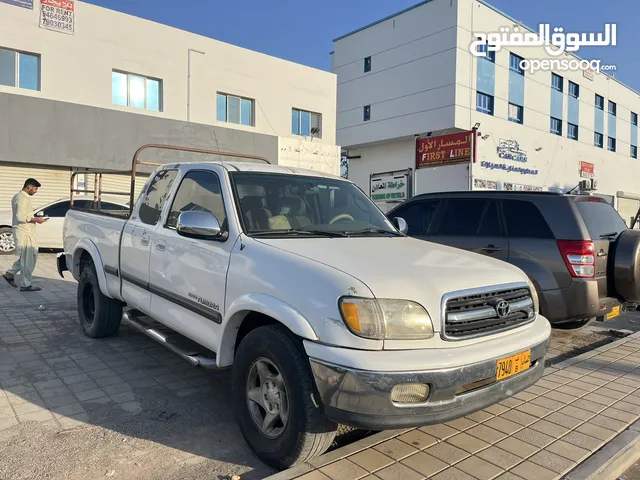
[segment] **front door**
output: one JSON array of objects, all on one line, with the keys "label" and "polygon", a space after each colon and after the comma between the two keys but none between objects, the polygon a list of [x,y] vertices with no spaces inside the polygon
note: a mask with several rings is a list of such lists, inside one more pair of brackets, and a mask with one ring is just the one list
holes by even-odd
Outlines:
[{"label": "front door", "polygon": [[159,223],[164,205],[169,197],[174,181],[177,176],[177,170],[161,170],[156,175],[143,194],[142,199],[125,226],[122,236],[121,243],[120,274],[122,281],[122,298],[128,304],[146,313],[150,312],[151,295],[149,289],[149,267],[151,247],[151,234]]},{"label": "front door", "polygon": [[[152,242],[149,285],[151,292],[151,315],[187,337],[197,338],[199,343],[215,351],[220,334],[224,308],[226,276],[234,241],[229,237],[227,216],[218,173],[211,170],[190,170],[182,179],[166,220],[151,235]],[[185,211],[205,211],[215,215],[224,233],[219,240],[182,237],[176,230],[179,214]]]}]

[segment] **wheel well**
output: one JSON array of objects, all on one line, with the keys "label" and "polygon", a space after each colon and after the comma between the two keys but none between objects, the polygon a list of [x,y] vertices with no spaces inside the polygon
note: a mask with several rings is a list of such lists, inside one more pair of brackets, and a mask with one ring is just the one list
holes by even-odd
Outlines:
[{"label": "wheel well", "polygon": [[82,274],[83,270],[89,265],[93,263],[92,257],[91,256],[88,251],[84,250],[83,251],[79,260],[79,274]]},{"label": "wheel well", "polygon": [[234,352],[236,352],[238,347],[243,339],[253,330],[262,326],[273,324],[280,324],[277,320],[267,315],[257,312],[252,311],[244,318],[238,330],[234,348]]}]

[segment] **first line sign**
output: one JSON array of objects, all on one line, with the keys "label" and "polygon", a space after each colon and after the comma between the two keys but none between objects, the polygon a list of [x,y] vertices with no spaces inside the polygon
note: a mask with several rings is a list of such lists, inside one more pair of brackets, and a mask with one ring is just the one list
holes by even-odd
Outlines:
[{"label": "first line sign", "polygon": [[74,34],[74,1],[70,0],[40,0],[40,27],[43,28],[67,34]]}]

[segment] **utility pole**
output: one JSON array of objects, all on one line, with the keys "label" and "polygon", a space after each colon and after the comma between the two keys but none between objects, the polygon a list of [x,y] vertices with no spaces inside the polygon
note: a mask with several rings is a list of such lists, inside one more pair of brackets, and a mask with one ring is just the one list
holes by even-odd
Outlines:
[{"label": "utility pole", "polygon": [[194,52],[203,55],[205,54],[205,52],[189,48],[188,51],[188,67],[187,90],[187,122],[190,122],[190,117],[191,95],[191,52]]}]

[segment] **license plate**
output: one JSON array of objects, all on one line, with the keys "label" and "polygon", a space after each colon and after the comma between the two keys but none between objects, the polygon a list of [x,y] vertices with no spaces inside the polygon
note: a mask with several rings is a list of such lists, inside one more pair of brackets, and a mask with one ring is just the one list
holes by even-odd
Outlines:
[{"label": "license plate", "polygon": [[612,308],[611,312],[610,312],[606,315],[606,319],[609,320],[616,317],[620,315],[620,306],[616,306]]},{"label": "license plate", "polygon": [[528,369],[530,366],[530,350],[505,358],[498,360],[496,367],[496,381],[502,380],[510,377]]}]

